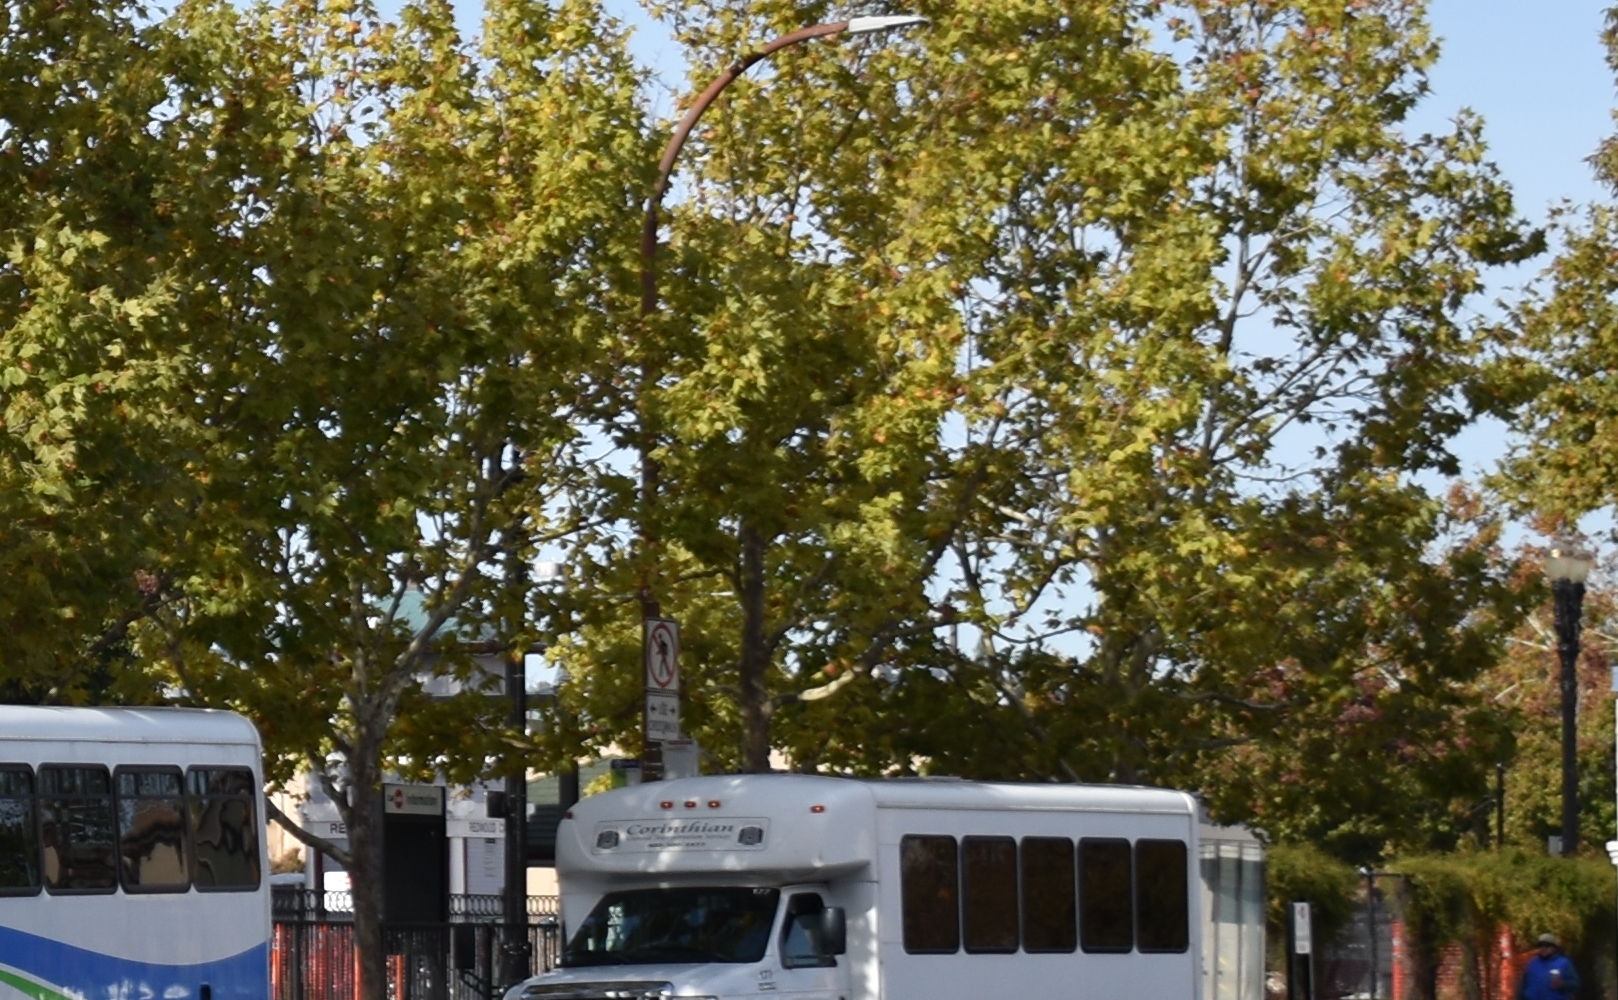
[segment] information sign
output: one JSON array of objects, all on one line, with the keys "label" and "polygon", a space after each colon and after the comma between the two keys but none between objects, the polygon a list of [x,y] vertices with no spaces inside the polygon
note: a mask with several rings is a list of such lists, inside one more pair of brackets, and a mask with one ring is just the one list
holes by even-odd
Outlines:
[{"label": "information sign", "polygon": [[1312,941],[1310,903],[1306,902],[1293,902],[1292,906],[1294,951],[1296,955],[1309,955],[1312,951]]}]

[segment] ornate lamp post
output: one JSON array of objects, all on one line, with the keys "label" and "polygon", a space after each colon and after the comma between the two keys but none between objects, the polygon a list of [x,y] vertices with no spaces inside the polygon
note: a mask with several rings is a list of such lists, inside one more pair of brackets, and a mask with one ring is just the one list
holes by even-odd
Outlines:
[{"label": "ornate lamp post", "polygon": [[1578,821],[1576,737],[1577,702],[1577,663],[1580,646],[1580,631],[1585,582],[1593,566],[1594,558],[1590,553],[1571,542],[1556,541],[1546,557],[1546,572],[1553,589],[1555,627],[1559,660],[1562,725],[1562,797],[1561,854],[1572,857],[1577,851]]}]

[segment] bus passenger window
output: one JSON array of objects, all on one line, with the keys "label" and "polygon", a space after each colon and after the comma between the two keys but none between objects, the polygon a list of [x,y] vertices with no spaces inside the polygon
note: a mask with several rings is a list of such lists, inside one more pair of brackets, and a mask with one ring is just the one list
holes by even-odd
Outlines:
[{"label": "bus passenger window", "polygon": [[1023,949],[1031,953],[1071,953],[1077,948],[1077,924],[1074,844],[1069,838],[1027,837],[1021,841],[1021,861]]},{"label": "bus passenger window", "polygon": [[0,895],[36,893],[40,888],[39,847],[32,771],[25,766],[0,765]]},{"label": "bus passenger window", "polygon": [[189,770],[187,791],[193,848],[192,880],[199,890],[254,890],[261,882],[256,806],[258,791],[254,785],[251,771],[245,768],[197,767]]},{"label": "bus passenger window", "polygon": [[1082,839],[1079,848],[1079,874],[1080,942],[1084,952],[1129,952],[1133,945],[1131,847],[1129,841],[1121,839]]},{"label": "bus passenger window", "polygon": [[184,892],[189,887],[189,868],[186,845],[182,778],[178,769],[122,768],[115,774],[121,882],[127,892]]},{"label": "bus passenger window", "polygon": [[952,836],[911,836],[901,838],[901,884],[903,939],[906,953],[956,953],[960,942],[957,844]]},{"label": "bus passenger window", "polygon": [[1189,946],[1188,880],[1187,870],[1188,860],[1186,843],[1176,840],[1143,840],[1136,842],[1135,892],[1138,935],[1137,946],[1141,952],[1185,952]]},{"label": "bus passenger window", "polygon": [[53,892],[112,892],[117,884],[115,826],[110,776],[104,766],[42,766],[39,770],[39,804],[45,888]]},{"label": "bus passenger window", "polygon": [[963,925],[965,950],[974,953],[1011,953],[1017,950],[1019,942],[1017,863],[1016,843],[1011,837],[967,837],[962,840]]}]

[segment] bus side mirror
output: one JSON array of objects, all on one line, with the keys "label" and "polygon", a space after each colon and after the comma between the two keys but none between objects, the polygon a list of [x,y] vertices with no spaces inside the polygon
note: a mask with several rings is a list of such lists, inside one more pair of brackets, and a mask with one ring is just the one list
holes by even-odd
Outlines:
[{"label": "bus side mirror", "polygon": [[821,941],[824,952],[829,955],[841,955],[847,952],[847,938],[846,913],[843,907],[825,907],[820,914]]}]

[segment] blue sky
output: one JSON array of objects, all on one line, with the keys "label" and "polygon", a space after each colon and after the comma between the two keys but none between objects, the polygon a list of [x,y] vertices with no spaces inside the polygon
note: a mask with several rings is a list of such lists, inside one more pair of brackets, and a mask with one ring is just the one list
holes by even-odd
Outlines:
[{"label": "blue sky", "polygon": [[1493,156],[1516,188],[1520,208],[1535,217],[1560,198],[1588,201],[1601,195],[1584,160],[1613,128],[1614,77],[1605,64],[1600,41],[1604,4],[1587,0],[1434,0],[1429,11],[1435,33],[1443,39],[1443,56],[1432,77],[1433,95],[1419,114],[1424,128],[1465,105],[1483,115]]}]

